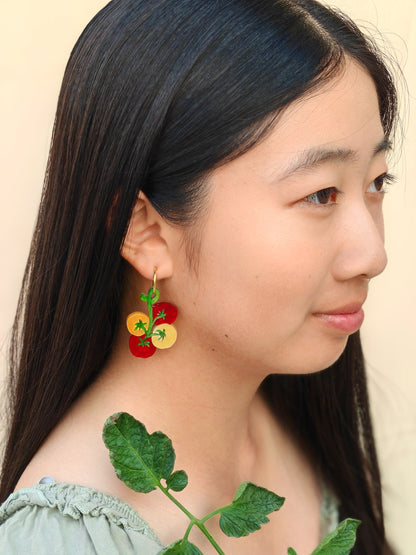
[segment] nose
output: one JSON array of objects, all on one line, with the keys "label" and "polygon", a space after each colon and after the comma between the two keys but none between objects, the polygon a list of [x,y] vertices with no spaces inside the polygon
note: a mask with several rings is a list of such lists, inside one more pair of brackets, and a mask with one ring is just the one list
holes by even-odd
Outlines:
[{"label": "nose", "polygon": [[370,279],[378,275],[385,269],[387,262],[387,257],[384,245],[384,225],[381,207],[371,209],[363,202],[357,204],[345,214],[337,234],[338,248],[333,267],[334,278],[338,280],[346,280],[358,277]]}]

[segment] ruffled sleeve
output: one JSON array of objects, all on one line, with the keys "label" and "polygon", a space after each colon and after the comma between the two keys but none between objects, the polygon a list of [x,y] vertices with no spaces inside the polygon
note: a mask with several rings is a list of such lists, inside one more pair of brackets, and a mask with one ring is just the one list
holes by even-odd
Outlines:
[{"label": "ruffled sleeve", "polygon": [[20,490],[10,495],[0,508],[0,553],[15,554],[58,555],[89,554],[110,555],[134,555],[138,554],[153,555],[163,552],[163,546],[156,535],[134,509],[127,504],[115,498],[87,487],[61,483],[38,484],[32,488]]},{"label": "ruffled sleeve", "polygon": [[321,481],[321,491],[322,495],[321,508],[321,540],[327,536],[327,535],[335,530],[339,523],[339,503],[336,497],[323,481]]}]

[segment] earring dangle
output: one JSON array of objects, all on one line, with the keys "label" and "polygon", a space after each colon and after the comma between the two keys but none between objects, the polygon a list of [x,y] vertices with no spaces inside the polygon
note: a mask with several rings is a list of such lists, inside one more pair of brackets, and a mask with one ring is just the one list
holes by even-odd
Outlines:
[{"label": "earring dangle", "polygon": [[129,341],[129,347],[132,354],[137,357],[143,358],[147,358],[153,355],[157,349],[166,349],[171,347],[175,342],[177,338],[177,330],[172,324],[176,320],[178,309],[173,305],[167,302],[159,302],[160,293],[156,286],[157,278],[157,268],[154,268],[153,282],[147,294],[142,293],[139,298],[147,304],[147,308],[148,314],[139,311],[129,314],[126,321],[127,328],[131,335]]}]

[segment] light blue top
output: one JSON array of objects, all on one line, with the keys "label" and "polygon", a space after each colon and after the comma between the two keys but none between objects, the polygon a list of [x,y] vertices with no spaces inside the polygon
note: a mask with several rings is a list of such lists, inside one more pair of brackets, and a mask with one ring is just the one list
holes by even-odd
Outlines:
[{"label": "light blue top", "polygon": [[[84,486],[61,483],[55,483],[51,477],[44,477],[35,486],[12,493],[0,507],[0,554],[20,555],[72,555],[76,552],[80,555],[131,555],[135,554],[152,555],[161,553],[164,547],[154,532],[130,505],[118,499]],[[321,515],[322,538],[335,528],[338,522],[337,504],[324,488]]]}]

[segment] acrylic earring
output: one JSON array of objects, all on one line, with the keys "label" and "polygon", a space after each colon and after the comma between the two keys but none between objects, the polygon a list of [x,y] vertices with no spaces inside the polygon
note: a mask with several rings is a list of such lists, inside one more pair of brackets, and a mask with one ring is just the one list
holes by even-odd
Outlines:
[{"label": "acrylic earring", "polygon": [[177,316],[177,308],[173,305],[167,302],[158,302],[160,295],[159,291],[156,286],[157,282],[157,268],[154,268],[153,283],[147,294],[142,293],[139,298],[147,304],[147,308],[148,314],[141,312],[132,312],[127,318],[126,322],[128,330],[131,335],[129,341],[129,347],[132,354],[137,357],[143,358],[147,358],[153,355],[157,349],[166,349],[172,347],[177,338],[177,333],[176,328],[172,325]]}]

